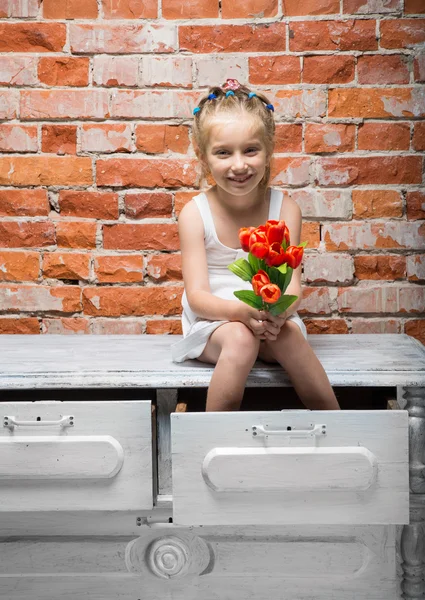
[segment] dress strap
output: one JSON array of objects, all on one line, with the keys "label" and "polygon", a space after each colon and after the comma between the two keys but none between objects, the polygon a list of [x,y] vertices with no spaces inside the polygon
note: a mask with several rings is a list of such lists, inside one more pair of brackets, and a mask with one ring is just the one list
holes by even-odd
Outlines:
[{"label": "dress strap", "polygon": [[283,199],[283,192],[280,190],[272,188],[271,191],[269,210],[269,215],[268,220],[280,220],[280,216]]},{"label": "dress strap", "polygon": [[205,193],[201,191],[194,199],[202,218],[204,226],[204,234],[205,240],[212,235],[214,235],[215,228],[213,219],[209,204]]}]

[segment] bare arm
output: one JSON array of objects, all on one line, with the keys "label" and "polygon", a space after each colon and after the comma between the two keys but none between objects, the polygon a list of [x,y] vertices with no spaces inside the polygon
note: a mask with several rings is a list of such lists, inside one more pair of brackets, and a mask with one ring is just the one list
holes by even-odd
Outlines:
[{"label": "bare arm", "polygon": [[[290,244],[293,246],[299,245],[301,240],[302,216],[301,210],[296,202],[291,199],[285,199],[286,203],[290,202],[289,209],[289,217],[286,213],[286,223],[289,229],[290,235]],[[302,262],[293,272],[290,284],[289,285],[285,292],[286,295],[293,295],[298,296],[298,299],[289,307],[285,313],[286,318],[297,311],[302,301],[302,286],[301,284]],[[280,218],[283,219],[282,212]]]}]

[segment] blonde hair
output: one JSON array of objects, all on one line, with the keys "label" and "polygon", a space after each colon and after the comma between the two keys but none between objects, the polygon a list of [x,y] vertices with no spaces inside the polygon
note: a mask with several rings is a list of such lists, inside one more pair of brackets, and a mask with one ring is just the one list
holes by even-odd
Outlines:
[{"label": "blonde hair", "polygon": [[[253,93],[245,86],[241,85],[238,89],[233,90],[233,94],[226,96],[226,91],[217,86],[209,89],[208,94],[201,99],[198,105],[199,111],[196,111],[192,128],[196,153],[201,162],[201,183],[209,174],[209,169],[202,158],[206,156],[208,137],[209,122],[216,116],[221,113],[245,112],[249,115],[257,118],[263,126],[263,140],[266,148],[267,164],[264,175],[259,185],[266,190],[270,182],[271,168],[270,164],[274,148],[275,124],[273,111],[267,106],[271,106],[267,97],[261,93]],[[211,98],[210,94],[214,94],[217,98]]]}]

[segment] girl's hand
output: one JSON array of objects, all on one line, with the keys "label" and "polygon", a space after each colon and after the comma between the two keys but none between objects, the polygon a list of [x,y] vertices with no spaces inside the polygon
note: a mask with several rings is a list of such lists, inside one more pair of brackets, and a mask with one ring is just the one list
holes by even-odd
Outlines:
[{"label": "girl's hand", "polygon": [[280,331],[286,320],[286,311],[280,315],[274,316],[267,311],[261,311],[264,316],[266,326],[266,330],[264,339],[272,341],[275,341],[280,332]]},{"label": "girl's hand", "polygon": [[264,311],[260,311],[242,302],[238,302],[235,320],[242,322],[249,328],[258,339],[265,339],[265,334],[267,329],[266,314]]}]

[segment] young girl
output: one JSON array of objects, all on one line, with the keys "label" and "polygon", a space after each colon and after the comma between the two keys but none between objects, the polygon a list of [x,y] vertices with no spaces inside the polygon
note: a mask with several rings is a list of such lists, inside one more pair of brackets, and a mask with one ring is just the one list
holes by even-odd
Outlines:
[{"label": "young girl", "polygon": [[181,245],[184,286],[182,323],[184,338],[172,347],[174,361],[180,362],[190,358],[215,365],[207,397],[206,411],[227,411],[239,409],[248,375],[256,360],[281,363],[301,400],[308,409],[340,409],[337,400],[324,370],[306,339],[306,328],[296,311],[301,301],[301,265],[293,271],[292,279],[285,293],[299,297],[283,314],[275,317],[264,311],[259,311],[236,299],[232,292],[238,289],[252,289],[250,282],[243,282],[227,268],[230,263],[248,255],[240,247],[239,228],[264,224],[268,219],[283,220],[289,228],[291,246],[300,244],[302,214],[295,201],[283,195],[281,191],[268,187],[275,132],[274,109],[265,96],[251,91],[234,80],[228,80],[223,87],[213,87],[194,110],[193,132],[197,157],[200,161],[204,177],[211,174],[217,184],[192,199],[183,209],[179,218],[179,232]]}]

